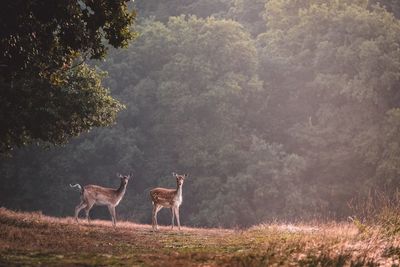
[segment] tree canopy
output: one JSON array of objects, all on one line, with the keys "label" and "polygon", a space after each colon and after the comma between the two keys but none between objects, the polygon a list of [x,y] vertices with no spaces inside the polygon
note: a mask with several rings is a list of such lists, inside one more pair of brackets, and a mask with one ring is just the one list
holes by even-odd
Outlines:
[{"label": "tree canopy", "polygon": [[2,88],[0,104],[0,153],[5,153],[14,148],[38,141],[43,141],[57,144],[66,142],[69,138],[93,127],[107,125],[114,120],[116,112],[123,107],[119,102],[110,97],[106,89],[100,85],[101,75],[97,74],[95,69],[90,70],[88,66],[80,66],[87,59],[100,59],[105,57],[108,45],[118,48],[125,46],[136,35],[129,29],[135,18],[135,13],[128,10],[127,1],[88,1],[80,0],[78,1],[6,1],[2,6],[0,13],[0,86]]}]

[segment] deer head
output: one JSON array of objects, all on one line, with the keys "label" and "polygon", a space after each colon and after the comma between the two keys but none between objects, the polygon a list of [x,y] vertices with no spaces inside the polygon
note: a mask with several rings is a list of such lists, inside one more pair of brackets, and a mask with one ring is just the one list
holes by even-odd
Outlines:
[{"label": "deer head", "polygon": [[172,174],[175,178],[176,176],[177,184],[178,186],[182,186],[184,181],[187,177],[188,175],[186,174],[180,175],[174,172]]},{"label": "deer head", "polygon": [[121,180],[121,184],[126,185],[131,177],[132,175],[133,174],[126,175],[122,175],[118,173],[117,174],[117,178],[118,176]]}]

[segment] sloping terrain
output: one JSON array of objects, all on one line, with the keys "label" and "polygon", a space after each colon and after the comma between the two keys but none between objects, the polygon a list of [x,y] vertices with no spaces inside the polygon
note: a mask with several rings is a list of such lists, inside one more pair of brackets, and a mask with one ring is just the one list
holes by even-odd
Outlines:
[{"label": "sloping terrain", "polygon": [[128,222],[119,222],[116,229],[112,228],[110,221],[93,221],[90,225],[84,221],[77,225],[72,218],[56,218],[43,215],[39,212],[32,213],[11,211],[0,207],[0,266],[7,266],[132,266],[329,266],[379,266],[383,265],[396,266],[400,252],[399,242],[394,238],[382,238],[371,229],[368,234],[361,234],[354,224],[322,224],[313,226],[297,225],[259,225],[246,230],[184,228],[180,231],[162,226],[159,232],[151,232],[151,225],[141,225]]}]

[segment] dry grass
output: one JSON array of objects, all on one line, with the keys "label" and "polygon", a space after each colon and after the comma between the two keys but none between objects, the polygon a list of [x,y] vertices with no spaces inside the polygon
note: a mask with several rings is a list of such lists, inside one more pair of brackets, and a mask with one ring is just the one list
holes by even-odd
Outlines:
[{"label": "dry grass", "polygon": [[95,221],[90,225],[82,221],[79,226],[70,218],[56,218],[45,216],[39,213],[14,212],[0,207],[0,266],[40,265],[45,266],[397,266],[400,253],[400,238],[380,235],[380,231],[371,227],[361,232],[356,225],[349,223],[339,224],[291,225],[277,224],[261,225],[243,230],[184,228],[180,231],[164,227],[157,233],[152,232],[150,225],[142,225],[119,221],[117,229],[113,229],[110,221]]}]

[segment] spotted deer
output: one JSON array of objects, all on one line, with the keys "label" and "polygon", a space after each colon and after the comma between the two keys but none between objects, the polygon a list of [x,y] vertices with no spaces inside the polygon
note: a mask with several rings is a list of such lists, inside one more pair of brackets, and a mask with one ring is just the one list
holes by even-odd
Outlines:
[{"label": "spotted deer", "polygon": [[172,230],[174,227],[174,217],[176,216],[179,231],[180,229],[179,208],[182,203],[182,188],[184,180],[187,178],[187,174],[181,175],[175,174],[177,173],[172,173],[173,176],[176,177],[177,185],[177,189],[155,188],[150,191],[150,195],[152,202],[153,206],[152,217],[152,226],[153,230],[158,230],[157,213],[163,208],[171,208],[172,214]]},{"label": "spotted deer", "polygon": [[86,217],[89,224],[90,222],[89,212],[94,205],[103,205],[107,206],[111,216],[112,220],[113,227],[116,227],[116,215],[115,208],[119,203],[122,199],[125,193],[128,182],[132,174],[125,176],[118,174],[117,175],[121,180],[119,188],[115,189],[103,187],[96,185],[87,185],[83,187],[79,184],[72,185],[70,184],[71,187],[76,187],[80,190],[81,196],[80,195],[81,201],[76,207],[75,210],[75,219],[78,224],[78,218],[79,212],[83,209],[85,209]]}]

